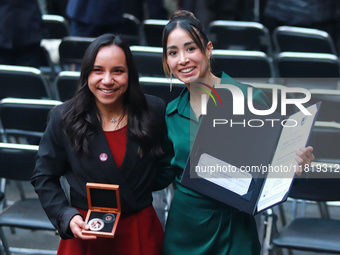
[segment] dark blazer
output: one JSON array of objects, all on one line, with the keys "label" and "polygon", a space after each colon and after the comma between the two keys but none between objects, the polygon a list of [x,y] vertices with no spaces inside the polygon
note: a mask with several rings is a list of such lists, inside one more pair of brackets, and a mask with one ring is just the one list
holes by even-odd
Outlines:
[{"label": "dark blazer", "polygon": [[[125,214],[139,211],[152,204],[152,184],[155,176],[158,170],[158,159],[147,154],[141,158],[136,154],[139,146],[136,140],[132,137],[128,130],[125,156],[122,164],[119,169],[114,160],[109,146],[104,133],[98,120],[98,131],[95,136],[91,145],[91,152],[89,156],[83,156],[76,153],[70,145],[62,129],[61,113],[66,104],[62,104],[53,109],[50,114],[50,119],[46,130],[41,140],[37,157],[35,169],[31,181],[51,222],[56,228],[63,239],[74,237],[69,228],[69,222],[73,216],[80,213],[75,208],[88,210],[88,204],[86,192],[86,182],[114,184],[120,185],[120,196],[122,213]],[[154,122],[159,128],[154,135],[158,136],[159,141],[166,137],[166,128],[164,119],[165,106],[162,100],[156,97],[150,96],[146,96],[151,117]],[[70,185],[70,202],[66,197],[59,180],[60,176],[66,176],[67,180]],[[104,153],[108,156],[107,160],[101,160],[100,156]]]}]

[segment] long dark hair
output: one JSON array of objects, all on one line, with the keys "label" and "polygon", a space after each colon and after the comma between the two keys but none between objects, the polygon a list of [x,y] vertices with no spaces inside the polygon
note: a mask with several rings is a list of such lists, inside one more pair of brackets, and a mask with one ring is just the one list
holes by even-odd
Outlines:
[{"label": "long dark hair", "polygon": [[[170,19],[170,20],[163,30],[162,38],[163,58],[163,68],[166,75],[170,77],[170,70],[167,64],[167,42],[169,34],[176,28],[179,27],[187,31],[189,35],[204,55],[206,51],[209,40],[206,33],[205,29],[202,23],[195,17],[193,13],[185,10],[179,10],[174,12]],[[210,65],[208,57],[205,58],[209,66]]]},{"label": "long dark hair", "polygon": [[66,106],[62,117],[64,125],[64,131],[75,151],[81,154],[89,155],[90,149],[90,142],[93,137],[100,129],[98,122],[99,110],[96,105],[94,96],[88,86],[88,78],[92,70],[98,51],[104,46],[115,45],[121,48],[125,54],[128,71],[128,87],[124,95],[123,112],[128,114],[128,133],[139,142],[139,146],[138,155],[141,157],[147,153],[154,155],[158,155],[162,153],[159,141],[154,141],[157,139],[153,134],[156,128],[152,122],[149,114],[147,102],[139,83],[138,73],[128,44],[113,34],[104,34],[93,41],[87,49],[84,55],[81,67],[81,73],[76,93],[69,101],[65,102]]}]

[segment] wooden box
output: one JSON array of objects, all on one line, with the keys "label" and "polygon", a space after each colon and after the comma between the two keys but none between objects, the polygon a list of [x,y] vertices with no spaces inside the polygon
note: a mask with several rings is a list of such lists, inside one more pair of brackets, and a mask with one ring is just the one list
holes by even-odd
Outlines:
[{"label": "wooden box", "polygon": [[119,185],[106,184],[94,183],[87,183],[86,188],[87,192],[88,204],[89,209],[86,217],[85,222],[90,226],[90,230],[83,230],[82,233],[86,235],[95,235],[100,237],[104,237],[113,238],[118,224],[121,212],[120,198],[119,193]]}]

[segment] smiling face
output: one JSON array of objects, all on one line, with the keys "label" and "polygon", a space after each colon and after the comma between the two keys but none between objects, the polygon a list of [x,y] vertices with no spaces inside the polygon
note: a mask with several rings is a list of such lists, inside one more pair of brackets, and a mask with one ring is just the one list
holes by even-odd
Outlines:
[{"label": "smiling face", "polygon": [[206,51],[204,53],[199,49],[194,41],[190,36],[184,29],[178,27],[171,31],[168,37],[166,49],[167,49],[166,57],[166,61],[172,74],[188,86],[193,79],[202,78],[210,78],[212,74],[209,69],[209,65],[208,60],[211,54],[211,42],[209,42]]},{"label": "smiling face", "polygon": [[121,48],[116,45],[111,45],[107,46],[104,46],[99,50],[94,62],[92,70],[88,77],[88,87],[95,97],[96,104],[101,112],[106,111],[112,112],[113,111],[119,111],[122,109],[123,105],[124,94],[128,87],[128,69],[124,52]]}]

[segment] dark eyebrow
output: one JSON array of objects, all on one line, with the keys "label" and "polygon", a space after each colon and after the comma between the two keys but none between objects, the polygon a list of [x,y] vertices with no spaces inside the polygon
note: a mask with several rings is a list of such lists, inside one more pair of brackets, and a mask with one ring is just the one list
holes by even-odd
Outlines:
[{"label": "dark eyebrow", "polygon": [[[112,68],[117,69],[127,69],[127,67],[125,66],[115,66]],[[93,68],[104,68],[100,65],[94,65]]]},{"label": "dark eyebrow", "polygon": [[184,44],[185,47],[191,45],[191,44],[195,44],[195,42],[191,41],[192,42],[188,42]]},{"label": "dark eyebrow", "polygon": [[178,47],[176,46],[170,46],[166,48],[168,49],[166,50],[172,49],[176,49]]},{"label": "dark eyebrow", "polygon": [[[188,42],[184,44],[184,47],[186,47],[190,45],[195,44],[195,42],[191,41],[192,42]],[[168,49],[167,50],[171,49],[175,49],[179,47],[175,46],[170,46],[166,48]]]}]

